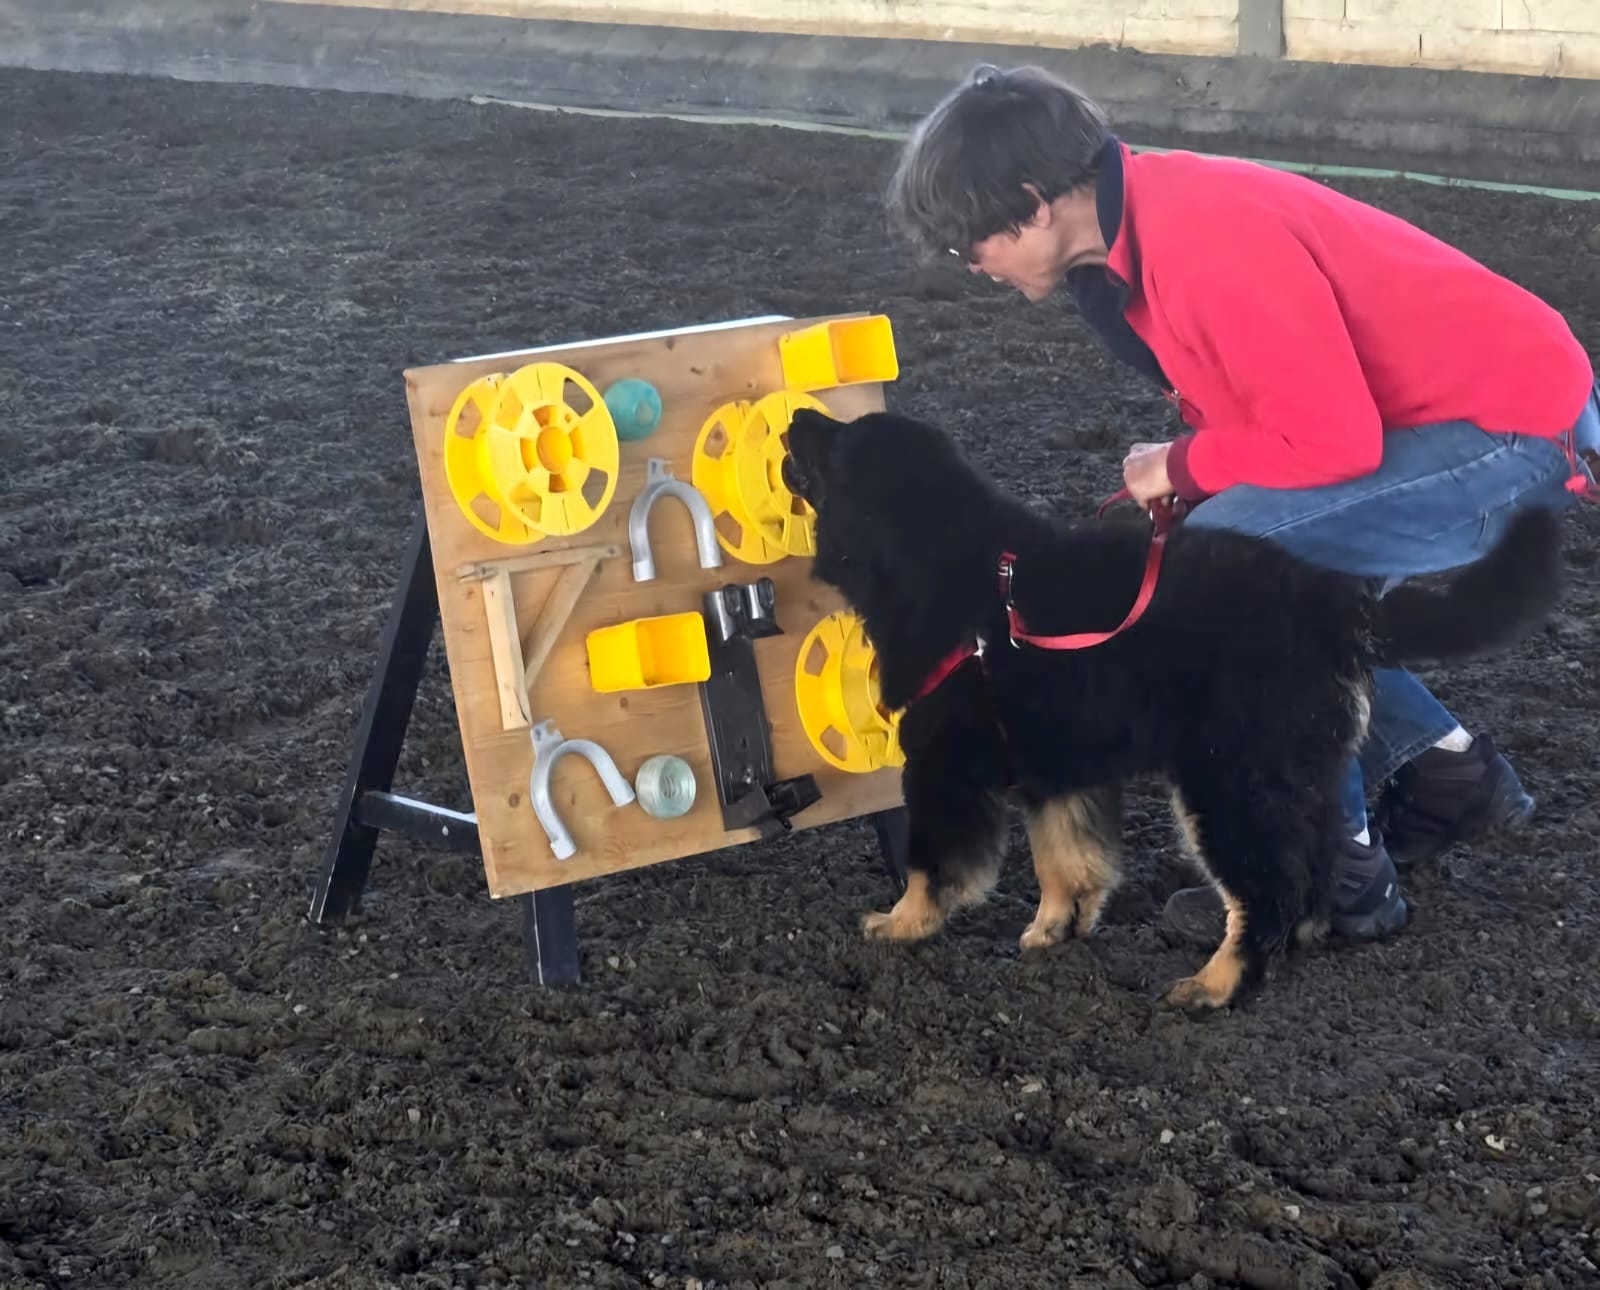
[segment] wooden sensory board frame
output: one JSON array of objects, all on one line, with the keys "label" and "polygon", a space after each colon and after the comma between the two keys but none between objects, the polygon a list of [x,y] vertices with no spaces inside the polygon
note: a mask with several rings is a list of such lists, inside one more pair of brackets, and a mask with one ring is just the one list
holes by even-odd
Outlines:
[{"label": "wooden sensory board frame", "polygon": [[[790,828],[801,830],[900,807],[903,801],[898,767],[862,773],[838,770],[817,754],[799,720],[793,680],[803,641],[815,622],[845,605],[834,590],[811,579],[811,558],[790,556],[766,566],[743,563],[723,548],[721,567],[701,568],[690,513],[676,497],[658,498],[648,522],[656,579],[635,583],[628,534],[629,508],[647,481],[647,461],[664,457],[676,479],[690,483],[693,448],[705,419],[732,399],[752,401],[785,388],[779,345],[781,335],[818,323],[864,316],[854,313],[796,319],[769,317],[522,350],[408,369],[404,373],[443,634],[488,889],[493,898],[516,896],[741,844],[760,837],[757,827],[728,830],[724,824],[697,683],[599,694],[590,686],[585,637],[593,629],[641,617],[701,610],[706,591],[772,579],[781,634],[753,641],[777,779],[813,774],[822,798],[791,817]],[[621,442],[616,490],[600,518],[583,532],[516,547],[487,536],[468,521],[452,493],[442,456],[448,418],[459,392],[479,377],[546,360],[573,368],[601,393],[615,380],[637,376],[656,386],[663,408],[659,426],[642,440]],[[576,753],[557,761],[550,778],[550,798],[578,850],[568,859],[557,859],[527,797],[534,755],[529,726],[506,730],[484,595],[492,582],[463,572],[522,555],[593,547],[599,543],[617,549],[597,565],[528,689],[532,722],[552,721],[565,739],[594,739],[631,785],[643,760],[659,752],[681,756],[694,771],[698,787],[692,809],[676,819],[653,819],[636,801],[618,808],[588,761]],[[564,571],[561,566],[512,573],[511,583],[518,635],[526,648],[546,600]],[[881,382],[808,390],[837,417],[846,419],[885,408]]]}]

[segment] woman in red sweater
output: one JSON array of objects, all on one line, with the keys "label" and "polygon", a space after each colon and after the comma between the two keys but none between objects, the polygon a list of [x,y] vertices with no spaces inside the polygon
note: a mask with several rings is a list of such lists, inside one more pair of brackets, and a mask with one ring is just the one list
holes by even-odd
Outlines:
[{"label": "woman in red sweater", "polygon": [[[1186,431],[1170,443],[1132,445],[1124,464],[1125,486],[1138,502],[1178,496],[1192,505],[1187,521],[1268,536],[1307,558],[1388,584],[1473,562],[1495,542],[1511,512],[1524,505],[1568,506],[1594,483],[1584,460],[1600,446],[1600,396],[1591,362],[1560,314],[1536,297],[1414,226],[1303,177],[1259,164],[1185,153],[1135,154],[1113,135],[1097,105],[1043,70],[980,68],[932,111],[904,148],[888,197],[900,226],[923,252],[957,258],[1038,303],[1063,286],[1112,352],[1158,385],[1178,411]],[[1534,803],[1486,734],[1473,738],[1409,671],[1379,672],[1368,741],[1349,769],[1335,930],[1355,939],[1382,936],[1403,926],[1408,912],[1394,867],[1529,819]],[[1209,885],[1177,892],[1163,914],[1169,928],[1200,943],[1213,944],[1222,931],[1222,901]],[[1368,785],[1384,785],[1381,837],[1366,813]]]}]

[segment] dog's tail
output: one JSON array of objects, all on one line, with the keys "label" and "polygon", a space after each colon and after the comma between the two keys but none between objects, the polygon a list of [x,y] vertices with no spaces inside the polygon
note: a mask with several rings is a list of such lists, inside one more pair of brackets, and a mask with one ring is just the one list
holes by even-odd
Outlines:
[{"label": "dog's tail", "polygon": [[1514,643],[1554,608],[1562,591],[1560,514],[1543,507],[1529,507],[1512,518],[1499,542],[1483,558],[1452,577],[1440,590],[1401,586],[1382,598],[1377,605],[1374,642],[1381,666],[1396,666],[1423,660],[1441,660],[1494,650]]}]

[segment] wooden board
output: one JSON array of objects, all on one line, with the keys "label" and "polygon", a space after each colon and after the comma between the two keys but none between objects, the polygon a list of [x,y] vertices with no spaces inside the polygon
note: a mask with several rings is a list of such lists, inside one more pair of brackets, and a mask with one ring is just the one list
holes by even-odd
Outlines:
[{"label": "wooden board", "polygon": [[[665,458],[677,479],[690,481],[693,446],[706,418],[731,399],[753,400],[785,388],[777,341],[789,331],[851,313],[796,320],[773,317],[473,358],[406,370],[405,380],[437,583],[443,634],[490,895],[496,899],[755,841],[756,829],[724,829],[697,684],[598,694],[590,685],[585,636],[596,628],[647,616],[701,610],[704,592],[769,576],[776,586],[776,616],[783,634],[754,641],[771,735],[776,778],[813,774],[823,798],[790,820],[796,831],[897,806],[902,802],[898,768],[860,774],[836,770],[817,754],[799,721],[792,678],[804,638],[815,622],[844,604],[830,589],[810,579],[811,560],[793,556],[767,565],[745,564],[724,550],[721,568],[701,569],[689,510],[674,497],[660,499],[651,512],[649,535],[658,576],[643,584],[634,582],[627,517],[653,457]],[[642,441],[623,441],[617,490],[597,522],[579,533],[515,547],[482,534],[461,512],[446,475],[442,448],[449,414],[460,391],[481,376],[544,361],[559,362],[577,371],[601,392],[617,379],[640,376],[657,387],[664,407],[660,425]],[[532,721],[552,721],[564,737],[595,740],[631,784],[646,757],[674,753],[693,767],[698,783],[695,805],[677,820],[655,820],[635,802],[615,807],[593,768],[580,756],[568,755],[555,764],[550,796],[578,851],[565,861],[555,857],[528,798],[534,751],[529,728],[505,729],[513,708],[498,681],[490,614],[497,615],[502,661],[509,622],[502,579],[460,576],[463,570],[523,554],[611,544],[619,554],[599,561],[528,690]],[[571,564],[511,572],[509,582],[518,636],[525,647],[535,644],[537,619]],[[882,384],[866,383],[812,392],[835,416],[851,417],[884,407]]]}]

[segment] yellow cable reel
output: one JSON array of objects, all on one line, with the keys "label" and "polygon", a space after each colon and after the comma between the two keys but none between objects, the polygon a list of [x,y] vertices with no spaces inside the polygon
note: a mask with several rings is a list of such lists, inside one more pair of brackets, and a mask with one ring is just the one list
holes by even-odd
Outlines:
[{"label": "yellow cable reel", "polygon": [[[803,640],[795,670],[795,692],[801,723],[814,749],[831,765],[847,772],[866,773],[905,763],[898,736],[899,714],[888,712],[882,705],[876,653],[866,636],[860,617],[847,611],[839,611],[822,618]],[[823,656],[820,666],[812,667],[813,657],[820,652]]]},{"label": "yellow cable reel", "polygon": [[787,430],[796,411],[803,406],[826,414],[828,410],[813,397],[803,392],[784,390],[764,396],[752,408],[734,448],[733,468],[736,493],[742,508],[770,539],[788,555],[807,556],[815,554],[815,511],[789,490],[782,477],[782,465],[787,452]]},{"label": "yellow cable reel", "polygon": [[[827,414],[828,408],[809,394],[785,389],[752,402],[737,400],[718,407],[703,425],[695,443],[691,464],[691,482],[705,497],[716,519],[719,544],[739,561],[758,565],[774,563],[788,556],[814,555],[815,512],[784,485],[781,469],[787,450],[787,428],[795,411],[804,406]],[[721,521],[725,517],[738,527],[739,538],[730,537]]]},{"label": "yellow cable reel", "polygon": [[[620,452],[615,424],[598,390],[577,371],[555,362],[541,362],[476,380],[459,395],[446,424],[445,462],[448,481],[462,513],[483,533],[501,542],[517,544],[584,531],[600,517],[613,497],[619,476]],[[486,498],[498,511],[498,522],[492,524],[476,509],[479,498]],[[587,399],[587,409],[580,414],[566,396],[570,384]]]},{"label": "yellow cable reel", "polygon": [[[524,544],[537,541],[546,535],[528,526],[507,507],[488,474],[483,454],[492,413],[505,374],[495,373],[478,378],[459,393],[447,418],[443,452],[447,481],[462,513],[472,525],[491,539],[508,544]],[[480,500],[490,504],[493,521],[479,509]]]}]

